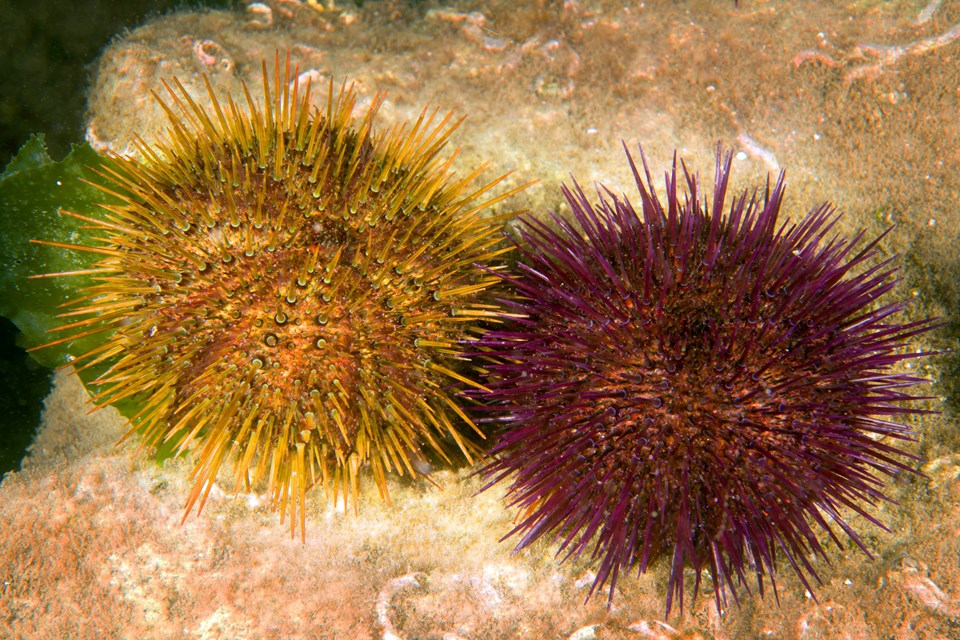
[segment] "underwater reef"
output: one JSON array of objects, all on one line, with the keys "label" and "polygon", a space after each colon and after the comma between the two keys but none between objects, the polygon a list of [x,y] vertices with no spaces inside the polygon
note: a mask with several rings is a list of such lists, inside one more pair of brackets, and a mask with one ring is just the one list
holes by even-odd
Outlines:
[{"label": "underwater reef", "polygon": [[[91,92],[85,139],[63,162],[47,157],[41,137],[28,142],[0,180],[3,314],[21,327],[21,346],[56,372],[40,430],[21,468],[0,483],[0,571],[4,576],[0,632],[26,637],[369,638],[715,638],[950,637],[960,611],[954,566],[960,459],[954,414],[942,411],[941,354],[949,345],[950,287],[936,261],[949,260],[960,220],[943,202],[956,172],[948,97],[934,88],[951,77],[938,57],[956,42],[948,13],[933,5],[923,21],[895,6],[857,10],[828,2],[797,18],[785,3],[679,3],[658,7],[609,3],[322,3],[266,1],[222,11],[175,13],[122,36],[104,52]],[[642,142],[644,161],[622,160]],[[650,176],[667,168],[665,190]]]}]

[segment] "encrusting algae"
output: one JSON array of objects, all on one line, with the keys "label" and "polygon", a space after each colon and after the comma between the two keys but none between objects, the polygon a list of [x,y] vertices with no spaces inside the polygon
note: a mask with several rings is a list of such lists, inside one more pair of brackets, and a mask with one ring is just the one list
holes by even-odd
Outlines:
[{"label": "encrusting algae", "polygon": [[461,180],[451,175],[451,159],[438,156],[458,122],[425,109],[415,123],[375,133],[372,123],[384,96],[378,93],[358,121],[353,117],[357,93],[345,86],[335,94],[331,79],[325,113],[310,109],[310,84],[302,91],[288,59],[282,74],[278,55],[272,92],[264,62],[264,101],[259,104],[245,87],[246,110],[229,98],[224,106],[205,78],[212,109],[201,107],[176,79],[163,106],[170,124],[165,140],[152,145],[137,139],[142,161],[118,156],[104,175],[120,205],[104,204],[101,218],[63,212],[84,222],[91,235],[75,244],[35,240],[43,245],[96,254],[98,260],[91,269],[47,275],[94,277],[66,307],[62,336],[45,347],[99,334],[106,338],[71,362],[79,370],[105,368],[94,380],[96,406],[136,401],[129,434],[141,432],[144,446],[163,446],[197,455],[184,517],[196,506],[201,511],[224,460],[233,459],[237,488],[248,488],[266,478],[273,506],[305,535],[305,493],[319,483],[333,499],[357,497],[360,469],[368,464],[381,496],[388,501],[386,474],[416,474],[420,456],[451,462],[456,452],[472,463],[482,434],[460,407],[462,388],[479,386],[458,345],[478,334],[478,321],[496,317],[500,307],[485,295],[501,279],[483,267],[502,254],[500,224],[508,214],[493,217],[486,210],[514,192],[484,198],[503,177],[471,187],[483,166]]}]

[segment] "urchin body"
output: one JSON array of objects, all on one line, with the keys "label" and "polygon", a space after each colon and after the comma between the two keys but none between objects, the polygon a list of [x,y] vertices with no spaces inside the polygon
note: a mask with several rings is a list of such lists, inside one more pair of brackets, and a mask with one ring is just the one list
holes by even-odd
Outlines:
[{"label": "urchin body", "polygon": [[456,180],[439,154],[455,124],[425,112],[414,125],[375,134],[371,125],[381,97],[357,120],[353,115],[355,96],[352,90],[330,91],[325,113],[314,111],[288,68],[282,75],[278,64],[272,93],[264,68],[264,101],[220,104],[208,85],[213,108],[200,108],[183,89],[170,91],[168,138],[157,145],[139,144],[144,161],[119,158],[107,177],[121,204],[106,206],[102,219],[89,219],[92,235],[84,242],[62,246],[103,256],[93,270],[96,282],[73,301],[61,343],[88,334],[105,334],[102,344],[74,360],[75,367],[108,367],[95,381],[100,406],[132,398],[139,407],[131,422],[148,446],[167,442],[195,452],[194,488],[186,507],[202,506],[224,459],[232,458],[241,487],[266,478],[274,504],[303,527],[305,490],[319,484],[335,496],[356,496],[361,466],[369,466],[383,496],[387,472],[415,473],[415,461],[423,454],[449,459],[457,448],[468,460],[478,451],[477,429],[458,407],[461,387],[473,384],[457,344],[474,335],[476,321],[497,309],[482,296],[498,279],[475,266],[498,256],[499,224],[483,210],[498,199],[480,200],[493,183],[470,187],[475,175]]},{"label": "urchin body", "polygon": [[894,442],[910,437],[908,428],[889,418],[909,412],[907,388],[921,380],[890,368],[916,354],[904,354],[907,339],[929,328],[929,323],[897,324],[893,318],[902,303],[876,301],[895,286],[890,262],[873,263],[876,241],[861,249],[832,233],[836,215],[823,206],[793,225],[777,223],[783,192],[782,178],[761,202],[744,194],[725,207],[729,163],[718,157],[714,196],[709,206],[695,179],[684,172],[688,199],[678,197],[676,165],[667,179],[666,203],[658,201],[647,173],[645,184],[630,158],[642,200],[637,210],[627,201],[603,193],[593,206],[579,188],[564,191],[575,222],[524,220],[517,272],[509,281],[519,300],[507,304],[515,322],[484,335],[479,351],[494,359],[487,382],[493,420],[504,425],[486,472],[491,482],[508,481],[508,498],[523,509],[515,533],[521,548],[544,536],[556,539],[566,557],[587,556],[599,567],[593,589],[608,583],[611,597],[620,573],[665,557],[670,566],[667,611],[677,596],[682,607],[684,566],[710,570],[719,606],[736,586],[775,576],[777,559],[786,560],[804,580],[816,575],[807,555],[823,554],[818,529],[837,541],[834,526],[863,546],[842,515],[847,507],[876,522],[862,507],[883,498],[880,477],[907,468]]}]

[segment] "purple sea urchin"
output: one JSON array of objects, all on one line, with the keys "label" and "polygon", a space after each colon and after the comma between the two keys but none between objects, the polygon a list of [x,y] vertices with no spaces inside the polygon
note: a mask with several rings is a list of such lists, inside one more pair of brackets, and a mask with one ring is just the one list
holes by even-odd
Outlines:
[{"label": "purple sea urchin", "polygon": [[415,123],[376,134],[371,125],[383,96],[378,95],[359,120],[353,118],[356,95],[350,88],[336,94],[331,83],[325,113],[315,111],[288,63],[281,75],[278,59],[272,92],[265,65],[262,103],[246,92],[246,110],[230,100],[222,105],[207,83],[212,109],[202,108],[179,84],[169,92],[167,139],[154,145],[137,144],[144,161],[118,157],[106,176],[120,204],[104,205],[102,217],[82,217],[91,233],[74,244],[41,243],[97,255],[100,261],[82,273],[94,279],[69,305],[59,344],[98,334],[107,338],[72,361],[77,369],[107,367],[94,381],[97,406],[133,400],[139,408],[130,420],[147,446],[166,443],[181,451],[193,448],[197,460],[185,512],[202,507],[224,460],[232,459],[239,488],[266,480],[273,504],[303,531],[305,492],[320,484],[335,498],[356,496],[361,467],[368,466],[384,499],[387,472],[415,474],[421,450],[448,461],[457,449],[469,460],[479,452],[479,431],[457,404],[462,385],[475,385],[457,346],[477,331],[477,321],[498,311],[484,294],[499,279],[476,266],[502,254],[500,223],[485,210],[509,194],[483,199],[498,181],[474,185],[478,172],[456,179],[440,154],[456,122],[425,111]]},{"label": "purple sea urchin", "polygon": [[714,193],[710,204],[684,165],[685,201],[679,197],[676,160],[666,182],[666,202],[658,200],[644,159],[645,182],[627,151],[641,199],[640,211],[604,189],[593,206],[578,185],[562,190],[577,225],[554,216],[551,225],[524,217],[516,273],[509,278],[518,300],[505,302],[514,323],[487,333],[479,343],[493,360],[487,381],[490,419],[505,425],[485,472],[491,484],[509,479],[508,499],[522,510],[514,533],[520,549],[543,537],[554,537],[564,558],[585,556],[596,562],[597,574],[589,594],[608,583],[611,600],[619,574],[634,567],[641,574],[661,556],[669,563],[666,609],[684,600],[683,567],[695,569],[697,595],[702,569],[710,569],[718,608],[752,575],[762,596],[766,575],[775,589],[776,562],[785,559],[809,588],[808,577],[819,579],[808,555],[826,556],[817,530],[841,544],[831,522],[870,555],[841,512],[846,508],[883,527],[864,507],[885,498],[879,476],[909,469],[893,441],[911,439],[909,429],[894,417],[920,411],[902,404],[914,398],[906,390],[924,379],[891,368],[917,354],[904,352],[907,340],[931,328],[929,321],[898,324],[894,318],[904,303],[877,301],[895,287],[893,259],[876,261],[878,238],[858,249],[863,233],[848,241],[834,234],[837,216],[828,205],[818,207],[796,224],[777,224],[784,191],[783,173],[761,201],[742,193],[724,213],[731,158],[718,152]]}]

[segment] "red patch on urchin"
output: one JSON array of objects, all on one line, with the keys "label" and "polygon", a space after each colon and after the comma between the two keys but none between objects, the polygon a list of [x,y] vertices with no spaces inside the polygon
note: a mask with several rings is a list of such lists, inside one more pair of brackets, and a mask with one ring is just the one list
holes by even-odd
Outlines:
[{"label": "red patch on urchin", "polygon": [[719,608],[752,573],[762,596],[765,575],[773,582],[778,558],[787,560],[806,586],[818,576],[808,556],[826,556],[817,533],[824,532],[839,545],[831,521],[868,555],[865,546],[845,520],[845,508],[882,527],[863,507],[885,498],[880,477],[909,469],[893,441],[911,439],[910,429],[890,418],[922,410],[906,407],[909,387],[927,380],[892,368],[918,354],[906,342],[931,328],[930,320],[901,324],[894,319],[904,303],[877,301],[896,286],[894,258],[876,261],[878,238],[858,249],[863,233],[848,241],[834,232],[837,216],[826,204],[794,224],[777,222],[783,195],[783,173],[761,201],[744,193],[725,206],[731,157],[718,155],[713,199],[709,206],[684,165],[685,200],[679,198],[676,160],[666,183],[666,202],[659,202],[644,160],[645,181],[627,152],[641,197],[640,210],[604,189],[593,206],[578,185],[563,190],[576,224],[554,217],[549,225],[527,216],[522,222],[519,264],[508,280],[520,301],[503,301],[515,319],[482,337],[478,350],[493,359],[488,382],[491,419],[506,426],[484,471],[492,484],[509,478],[508,499],[524,511],[512,534],[520,535],[519,549],[546,535],[560,542],[559,555],[596,559],[597,575],[590,593],[608,583],[611,599],[620,571],[632,568],[644,573],[651,562],[664,556],[670,564],[666,610],[676,597],[683,608],[683,567],[695,569],[697,594],[701,569],[710,569]]}]

